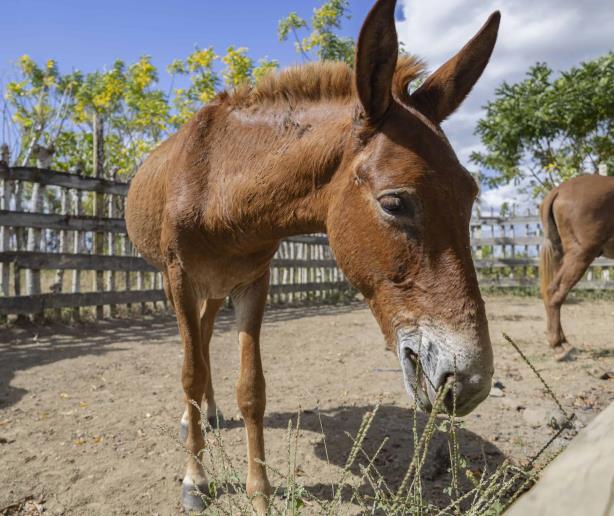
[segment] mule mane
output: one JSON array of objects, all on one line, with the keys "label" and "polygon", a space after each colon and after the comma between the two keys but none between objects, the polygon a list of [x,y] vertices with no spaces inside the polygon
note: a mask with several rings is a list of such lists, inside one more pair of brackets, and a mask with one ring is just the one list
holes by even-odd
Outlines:
[{"label": "mule mane", "polygon": [[[303,101],[315,101],[339,99],[351,99],[355,97],[353,69],[345,63],[332,60],[290,67],[278,72],[272,72],[261,78],[255,86],[242,86],[231,92],[225,92],[221,94],[221,100],[238,107],[245,107],[257,104],[272,103],[280,101],[290,102]],[[393,82],[393,95],[403,101],[408,97],[407,88],[411,82],[422,75],[424,71],[424,63],[414,56],[404,55],[398,59]]]}]

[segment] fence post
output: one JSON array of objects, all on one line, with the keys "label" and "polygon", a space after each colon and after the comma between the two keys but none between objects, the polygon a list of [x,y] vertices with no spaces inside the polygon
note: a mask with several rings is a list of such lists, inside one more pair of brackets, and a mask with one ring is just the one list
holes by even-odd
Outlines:
[{"label": "fence post", "polygon": [[[9,297],[10,281],[10,263],[1,263],[0,284],[0,294],[6,297]],[[11,180],[2,180],[2,194],[0,197],[0,209],[6,210],[10,210],[10,202],[12,191],[12,187]],[[0,251],[10,251],[10,228],[7,226],[0,226]],[[3,143],[1,150],[0,167],[8,168],[10,158],[8,145]]]},{"label": "fence post", "polygon": [[[28,295],[32,296],[41,294],[41,277],[40,270],[34,269],[28,269],[26,273],[26,282]],[[31,198],[31,212],[38,213],[43,213],[44,190],[44,186],[37,182],[33,184]],[[33,150],[37,158],[37,166],[40,168],[50,168],[53,150],[40,145],[36,145]],[[27,250],[33,252],[41,251],[41,243],[42,231],[37,228],[29,228],[28,233]],[[44,318],[44,313],[40,312],[31,315],[34,322],[41,322]]]},{"label": "fence post", "polygon": [[[14,194],[14,204],[16,212],[21,212],[23,205],[23,182],[19,181],[15,181]],[[25,247],[25,232],[24,228],[14,228],[15,242],[15,251],[23,251]],[[14,278],[13,280],[15,295],[19,297],[22,293],[21,282],[21,271],[18,266],[14,266]],[[18,321],[25,321],[27,318],[23,315],[18,315]]]},{"label": "fence post", "polygon": [[[125,233],[121,235],[122,251],[124,256],[131,256],[133,255],[130,241],[127,235]],[[125,291],[130,291],[132,287],[131,278],[131,272],[127,270],[124,274]],[[122,217],[125,217],[125,197],[122,197],[121,202],[121,213]],[[128,302],[127,307],[128,316],[132,316],[132,304]]]},{"label": "fence post", "polygon": [[[69,190],[66,188],[61,188],[61,204],[60,213],[67,216],[70,202],[69,195]],[[58,269],[56,275],[54,286],[53,285],[54,292],[63,293],[65,271],[62,269]],[[69,248],[68,233],[66,230],[61,230],[59,237],[59,253],[67,253]],[[62,315],[62,309],[58,307],[55,311],[55,318],[61,321]]]},{"label": "fence post", "polygon": [[[145,272],[139,271],[137,273],[137,290],[141,290],[140,291],[144,290],[144,276]],[[146,313],[147,309],[146,304],[145,302],[141,302],[139,306],[140,306],[140,314],[143,315]]]},{"label": "fence post", "polygon": [[[117,216],[115,202],[115,196],[111,194],[108,197],[108,212],[107,214],[109,218],[113,218]],[[114,233],[110,232],[108,234],[108,255],[112,256],[116,254],[115,247],[115,243],[116,237]],[[107,290],[111,291],[115,291],[116,287],[116,274],[113,270],[108,272],[108,279]],[[117,305],[111,303],[110,308],[110,317],[117,317]],[[112,175],[112,179],[116,181],[117,175],[117,171],[115,170]]]},{"label": "fence post", "polygon": [[[10,262],[0,263],[0,295],[8,298],[10,291]],[[1,187],[0,204],[0,209],[6,210],[10,209],[10,202],[12,186],[11,181],[7,179],[2,181]],[[7,226],[0,226],[0,252],[10,250],[10,228]],[[0,167],[4,167],[8,168],[9,164],[9,153],[7,144],[2,144]],[[6,322],[7,317],[0,315],[0,323]]]},{"label": "fence post", "polygon": [[[80,254],[84,252],[85,245],[83,232],[75,230],[73,244],[73,252],[76,254]],[[83,212],[82,205],[82,192],[79,190],[75,190],[73,213],[77,216],[81,216]],[[72,293],[79,293],[81,289],[81,271],[78,269],[74,269],[72,276]],[[72,314],[73,320],[78,321],[80,320],[80,308],[75,306],[72,310]],[[75,173],[80,174],[80,170],[78,168]]]},{"label": "fence post", "polygon": [[[102,117],[95,113],[93,124],[93,167],[95,178],[101,178],[104,176],[104,125]],[[94,216],[100,219],[104,216],[104,194],[96,192],[94,196]],[[104,242],[105,236],[103,232],[95,232],[93,242],[93,250],[95,255],[104,255]],[[96,269],[94,281],[94,290],[99,292],[104,290],[104,271]],[[95,311],[96,319],[102,319],[104,316],[104,305],[97,305]]]}]

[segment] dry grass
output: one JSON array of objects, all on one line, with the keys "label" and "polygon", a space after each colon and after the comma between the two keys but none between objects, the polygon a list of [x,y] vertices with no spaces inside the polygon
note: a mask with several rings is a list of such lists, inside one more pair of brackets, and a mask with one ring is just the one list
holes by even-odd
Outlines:
[{"label": "dry grass", "polygon": [[[363,445],[368,432],[377,416],[378,406],[365,414],[356,435],[350,436],[353,443],[344,468],[330,487],[330,495],[325,497],[314,495],[305,485],[298,474],[296,458],[300,425],[300,412],[294,425],[288,421],[286,469],[282,471],[266,464],[272,484],[277,486],[269,500],[268,515],[322,514],[331,516],[341,514],[430,515],[442,516],[455,515],[501,515],[515,499],[532,486],[542,469],[553,457],[545,453],[556,438],[569,428],[574,415],[565,414],[567,421],[553,437],[549,439],[535,456],[527,458],[522,468],[506,460],[492,472],[485,466],[477,475],[460,451],[458,436],[462,423],[454,415],[440,415],[440,409],[452,382],[448,382],[440,391],[423,430],[419,433],[415,406],[412,431],[414,444],[412,456],[400,486],[394,490],[378,470],[375,462],[388,439],[383,440],[370,456]],[[205,448],[198,459],[210,480],[208,493],[199,493],[207,505],[206,514],[253,514],[252,500],[245,490],[243,471],[234,464],[226,450],[223,433],[209,425],[203,417],[202,428],[205,435]],[[435,506],[423,496],[422,473],[432,439],[436,432],[446,434],[448,443],[450,484],[443,490],[450,502],[445,506]],[[561,405],[549,386],[510,337],[503,335],[543,383],[556,404]],[[320,433],[326,450],[324,430]]]}]

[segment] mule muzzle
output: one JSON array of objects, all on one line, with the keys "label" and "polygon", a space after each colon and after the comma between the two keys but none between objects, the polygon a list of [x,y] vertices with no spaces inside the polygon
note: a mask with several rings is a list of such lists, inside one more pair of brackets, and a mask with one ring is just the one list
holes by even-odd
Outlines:
[{"label": "mule muzzle", "polygon": [[459,416],[468,414],[487,397],[490,391],[493,372],[493,363],[490,342],[485,346],[468,336],[426,327],[412,329],[402,329],[397,332],[397,351],[403,373],[405,386],[408,393],[420,407],[429,412],[431,411],[439,392],[448,381],[451,385],[443,401],[442,410],[450,414],[454,413]]}]

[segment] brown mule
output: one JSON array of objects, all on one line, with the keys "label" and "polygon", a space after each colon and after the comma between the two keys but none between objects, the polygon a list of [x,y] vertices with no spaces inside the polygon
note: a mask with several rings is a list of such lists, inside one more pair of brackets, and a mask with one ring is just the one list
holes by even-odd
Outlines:
[{"label": "brown mule", "polygon": [[[478,190],[471,176],[459,162],[439,124],[460,105],[485,68],[495,43],[500,16],[495,12],[477,35],[455,56],[436,71],[411,95],[407,85],[423,71],[418,60],[399,58],[394,16],[395,0],[378,0],[364,23],[358,40],[355,71],[340,63],[322,63],[293,68],[265,77],[257,86],[219,95],[150,155],[133,180],[127,202],[126,219],[130,237],[142,255],[164,273],[166,291],[175,311],[185,351],[182,378],[186,401],[187,449],[195,455],[203,449],[199,410],[188,402],[206,400],[210,415],[215,413],[208,348],[215,316],[223,297],[230,296],[235,307],[240,348],[240,374],[237,385],[237,398],[247,432],[248,470],[246,488],[259,512],[265,512],[271,488],[266,474],[263,429],[265,386],[259,346],[260,329],[267,292],[269,264],[282,238],[298,234],[326,231],[339,265],[352,283],[363,293],[383,331],[388,347],[398,353],[409,395],[416,391],[420,403],[429,410],[439,388],[453,375],[458,414],[467,414],[488,395],[493,371],[493,357],[487,322],[470,252],[469,227],[472,206]],[[206,477],[200,464],[190,456],[184,481],[184,505],[190,509],[203,509],[200,500],[189,493],[195,485],[206,490]]]},{"label": "brown mule", "polygon": [[571,179],[551,191],[546,197],[541,206],[541,217],[544,234],[544,240],[540,254],[540,283],[542,296],[546,310],[548,329],[548,341],[559,361],[568,358],[573,348],[568,342],[562,329],[560,317],[561,307],[571,289],[582,277],[594,259],[602,255],[609,258],[614,258],[614,177],[588,175]]}]

